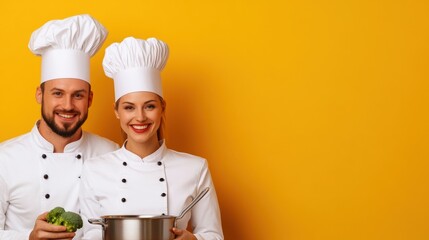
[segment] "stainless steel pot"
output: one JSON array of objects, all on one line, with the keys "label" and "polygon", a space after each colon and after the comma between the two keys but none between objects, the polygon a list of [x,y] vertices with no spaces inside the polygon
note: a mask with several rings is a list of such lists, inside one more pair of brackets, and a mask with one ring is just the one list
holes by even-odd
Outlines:
[{"label": "stainless steel pot", "polygon": [[174,235],[171,230],[177,217],[172,216],[126,215],[112,215],[110,216],[102,216],[101,219],[89,219],[89,223],[102,225],[103,230],[102,232],[104,240],[170,240],[174,239]]},{"label": "stainless steel pot", "polygon": [[101,216],[101,219],[88,219],[89,223],[94,224],[101,225],[103,229],[102,233],[103,235],[103,240],[173,240],[175,236],[171,231],[172,228],[176,226],[178,220],[184,217],[184,215],[209,191],[208,187],[199,193],[195,199],[184,209],[182,211],[178,217],[167,215],[163,216],[141,215],[113,215]]}]

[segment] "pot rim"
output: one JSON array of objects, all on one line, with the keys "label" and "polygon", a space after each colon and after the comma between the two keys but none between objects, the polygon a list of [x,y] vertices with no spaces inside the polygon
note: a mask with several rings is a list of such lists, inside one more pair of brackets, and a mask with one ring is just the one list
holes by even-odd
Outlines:
[{"label": "pot rim", "polygon": [[112,220],[121,219],[171,219],[171,218],[175,219],[176,217],[177,216],[165,215],[106,215],[99,217],[104,220],[109,219],[114,219]]}]

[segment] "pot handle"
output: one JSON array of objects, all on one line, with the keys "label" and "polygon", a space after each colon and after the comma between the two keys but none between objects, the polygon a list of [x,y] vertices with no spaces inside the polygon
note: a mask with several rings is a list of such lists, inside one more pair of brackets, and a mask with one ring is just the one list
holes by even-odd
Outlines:
[{"label": "pot handle", "polygon": [[177,220],[178,220],[184,217],[187,212],[198,202],[205,196],[210,189],[209,187],[206,187],[204,190],[197,195],[185,209],[184,208],[178,217],[177,216],[174,222],[174,227],[177,227]]},{"label": "pot handle", "polygon": [[102,225],[103,227],[107,227],[107,224],[102,221],[102,219],[88,219],[88,222],[92,224],[98,225]]}]

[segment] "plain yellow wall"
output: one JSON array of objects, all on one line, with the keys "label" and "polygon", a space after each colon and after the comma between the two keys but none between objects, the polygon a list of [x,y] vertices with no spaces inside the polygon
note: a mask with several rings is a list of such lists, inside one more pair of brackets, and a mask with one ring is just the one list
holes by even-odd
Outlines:
[{"label": "plain yellow wall", "polygon": [[30,130],[40,115],[40,107],[33,98],[40,74],[40,59],[32,55],[27,47],[31,32],[49,20],[82,13],[90,13],[109,29],[110,34],[101,51],[92,59],[91,74],[95,97],[85,129],[121,142],[119,127],[113,114],[113,82],[104,75],[101,65],[105,47],[128,36],[143,38],[156,37],[168,43],[171,50],[170,59],[162,75],[167,107],[167,143],[170,148],[199,155],[208,159],[217,190],[222,212],[225,237],[230,240],[253,239],[333,240],[354,239],[405,239],[410,240],[429,239],[429,124],[429,2],[421,0],[384,0],[376,1],[362,0],[294,1],[282,0],[220,0],[216,1],[104,0],[20,1],[2,0],[0,4],[1,94],[0,142]]}]

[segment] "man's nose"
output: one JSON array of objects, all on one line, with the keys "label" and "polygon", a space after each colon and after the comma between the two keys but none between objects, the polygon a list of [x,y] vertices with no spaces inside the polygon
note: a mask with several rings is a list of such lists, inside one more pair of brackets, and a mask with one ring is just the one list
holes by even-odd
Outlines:
[{"label": "man's nose", "polygon": [[68,97],[64,98],[63,104],[63,108],[66,110],[72,110],[74,105],[73,103],[73,99],[71,97]]}]

